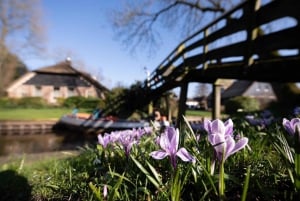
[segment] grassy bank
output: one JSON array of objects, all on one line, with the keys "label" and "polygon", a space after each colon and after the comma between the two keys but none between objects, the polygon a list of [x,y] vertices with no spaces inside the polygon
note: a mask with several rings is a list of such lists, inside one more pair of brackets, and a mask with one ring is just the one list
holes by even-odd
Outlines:
[{"label": "grassy bank", "polygon": [[211,111],[194,110],[187,110],[186,112],[186,116],[199,116],[206,117],[210,117],[212,113]]},{"label": "grassy bank", "polygon": [[[0,120],[55,120],[59,119],[62,115],[67,114],[71,114],[72,110],[68,108],[43,108],[39,109],[29,108],[1,108],[0,111]],[[82,112],[90,112],[90,111],[86,109],[87,110],[82,110]]]},{"label": "grassy bank", "polygon": [[[69,108],[42,108],[38,109],[30,108],[0,108],[0,120],[55,120],[59,119],[62,115],[66,114],[70,114],[73,110]],[[192,116],[209,117],[211,116],[211,112],[207,111],[191,110],[187,110],[186,115],[187,116]],[[80,112],[84,112],[91,113],[92,109],[81,109]]]},{"label": "grassy bank", "polygon": [[[22,160],[0,166],[0,191],[4,189],[2,196],[3,200],[17,200],[18,196],[22,196],[28,200],[44,201],[69,200],[96,200],[100,201],[107,200],[120,200],[124,201],[139,200],[175,201],[200,200],[228,200],[235,201],[258,200],[270,200],[277,201],[281,200],[296,201],[299,195],[294,182],[297,176],[294,171],[295,162],[291,160],[296,156],[292,144],[287,144],[285,137],[289,137],[279,121],[263,127],[253,126],[241,118],[233,119],[236,144],[242,137],[246,137],[250,140],[245,148],[231,155],[224,162],[224,185],[219,185],[221,180],[219,176],[222,172],[219,161],[211,162],[215,160],[214,149],[207,137],[207,133],[203,131],[193,132],[185,128],[181,128],[179,136],[179,147],[183,147],[196,159],[193,164],[180,159],[176,160],[176,168],[168,156],[160,160],[151,157],[151,153],[161,150],[160,145],[156,142],[157,136],[161,136],[161,132],[153,132],[143,135],[128,149],[124,147],[130,138],[119,138],[119,141],[111,141],[105,145],[103,140],[101,144],[81,148],[80,154],[73,157],[35,163],[26,163],[27,158]],[[117,133],[110,133],[114,137],[108,139],[115,139]]]}]

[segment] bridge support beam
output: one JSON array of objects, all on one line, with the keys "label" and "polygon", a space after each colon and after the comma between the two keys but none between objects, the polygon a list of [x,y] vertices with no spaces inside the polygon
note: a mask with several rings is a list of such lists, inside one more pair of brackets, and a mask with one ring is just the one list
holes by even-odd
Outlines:
[{"label": "bridge support beam", "polygon": [[150,101],[148,105],[148,114],[149,116],[153,115],[153,101]]},{"label": "bridge support beam", "polygon": [[212,115],[212,119],[220,119],[221,115],[221,91],[222,85],[216,82],[213,85],[213,102]]},{"label": "bridge support beam", "polygon": [[188,83],[183,83],[180,88],[180,94],[178,110],[177,119],[177,123],[176,121],[177,127],[181,127],[180,126],[183,121],[183,115],[185,115],[186,109],[186,104],[188,88]]}]

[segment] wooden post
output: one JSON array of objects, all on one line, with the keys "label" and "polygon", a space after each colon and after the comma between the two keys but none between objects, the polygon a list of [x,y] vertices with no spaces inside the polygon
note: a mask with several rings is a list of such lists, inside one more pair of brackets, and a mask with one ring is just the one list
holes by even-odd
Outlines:
[{"label": "wooden post", "polygon": [[149,105],[148,103],[148,114],[150,117],[153,113],[153,101],[150,101]]},{"label": "wooden post", "polygon": [[213,85],[213,104],[212,113],[212,117],[213,121],[215,119],[220,119],[221,115],[221,87],[222,87],[219,83],[215,82]]},{"label": "wooden post", "polygon": [[180,94],[179,105],[177,119],[177,127],[180,127],[180,125],[183,121],[183,115],[185,115],[186,109],[186,104],[188,88],[188,83],[183,83],[180,88]]},{"label": "wooden post", "polygon": [[255,15],[257,11],[260,8],[261,4],[261,0],[254,0],[256,1],[251,1],[249,4],[249,9],[243,12],[247,12],[247,17],[248,15],[247,21],[248,19],[247,38],[248,48],[246,54],[244,58],[246,66],[245,65],[246,70],[252,65],[254,61],[253,57],[252,53],[253,54],[254,41],[257,37],[259,28],[256,27]]},{"label": "wooden post", "polygon": [[[208,52],[208,46],[207,42],[205,42],[205,44],[203,46],[203,53],[204,57],[205,57],[207,52]],[[203,66],[203,70],[207,69],[208,65],[208,63],[206,59],[206,57],[204,60]],[[206,41],[206,39],[208,36],[208,32],[209,34],[208,29],[208,28],[204,30],[204,40]]]},{"label": "wooden post", "polygon": [[167,120],[170,121],[171,121],[171,116],[172,118],[171,111],[171,104],[170,103],[171,99],[171,95],[173,94],[167,93],[165,97],[166,110],[167,114],[166,112]]}]

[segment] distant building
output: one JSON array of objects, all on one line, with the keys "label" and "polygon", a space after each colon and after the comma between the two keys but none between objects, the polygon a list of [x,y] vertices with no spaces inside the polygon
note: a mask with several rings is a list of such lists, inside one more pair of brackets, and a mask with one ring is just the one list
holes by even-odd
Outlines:
[{"label": "distant building", "polygon": [[[228,100],[237,96],[244,96],[251,97],[257,99],[260,103],[261,110],[262,109],[264,109],[268,104],[272,102],[277,101],[277,98],[275,94],[271,84],[266,82],[251,81],[245,80],[236,80],[229,86],[225,89],[222,90],[221,95],[221,104],[224,105],[224,103]],[[211,103],[212,99],[212,93],[208,98],[208,103]]]},{"label": "distant building", "polygon": [[7,96],[12,98],[33,97],[41,97],[49,103],[55,104],[58,98],[67,98],[73,96],[92,97],[105,98],[105,93],[109,90],[104,86],[102,85],[95,79],[88,74],[77,70],[71,66],[71,60],[66,60],[66,61],[58,63],[52,66],[49,66],[32,71],[25,74],[21,77],[13,82],[6,90]]},{"label": "distant building", "polygon": [[200,97],[196,97],[191,99],[187,99],[186,104],[187,108],[192,109],[207,110],[208,108],[207,102],[207,98],[206,96],[202,96]]},{"label": "distant building", "polygon": [[[187,108],[192,109],[209,110],[207,109],[211,108],[212,100],[212,94],[207,95],[199,96],[198,96],[191,99],[187,99],[186,104]],[[222,87],[223,92],[225,90],[235,82],[235,80],[231,79],[218,79],[218,85],[219,83]]]},{"label": "distant building", "polygon": [[197,109],[201,106],[199,106],[199,102],[197,100],[193,99],[187,99],[186,102],[186,106],[190,109]]},{"label": "distant building", "polygon": [[232,85],[222,92],[221,97],[222,103],[229,99],[234,97],[237,96],[243,96],[252,97],[258,100],[262,109],[266,107],[269,103],[276,101],[277,101],[277,98],[274,92],[271,84],[266,82],[249,81],[245,80],[237,80],[239,81],[235,81]]}]

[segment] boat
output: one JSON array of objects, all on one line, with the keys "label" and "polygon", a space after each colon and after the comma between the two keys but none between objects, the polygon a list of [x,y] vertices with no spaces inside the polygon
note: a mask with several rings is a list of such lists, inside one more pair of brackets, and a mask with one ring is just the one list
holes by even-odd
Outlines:
[{"label": "boat", "polygon": [[90,118],[90,116],[78,114],[79,115],[74,115],[66,114],[68,115],[63,115],[55,125],[54,128],[59,130],[64,129],[73,130],[86,133],[96,133],[107,132],[117,130],[123,130],[137,128],[142,128],[150,126],[150,122],[149,122],[145,120],[133,121],[131,120],[121,119],[114,117],[110,116],[106,117],[102,117],[97,119]]}]

